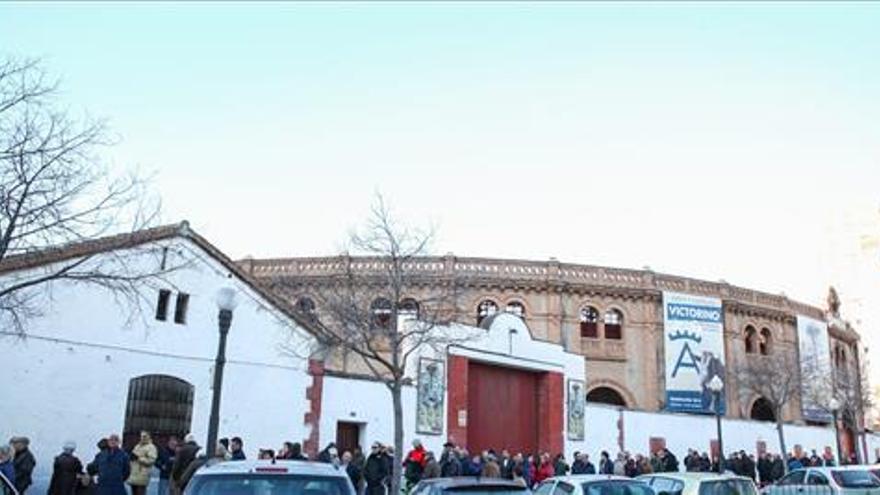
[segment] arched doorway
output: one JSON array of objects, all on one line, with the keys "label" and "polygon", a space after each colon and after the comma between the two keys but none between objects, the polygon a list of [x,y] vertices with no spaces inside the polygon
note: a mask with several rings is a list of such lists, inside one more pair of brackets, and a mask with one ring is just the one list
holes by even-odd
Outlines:
[{"label": "arched doorway", "polygon": [[172,376],[158,375],[145,375],[131,379],[129,386],[123,435],[123,442],[126,448],[132,447],[138,440],[140,431],[147,431],[152,435],[157,444],[164,445],[168,437],[173,435],[180,439],[191,430],[194,390],[193,385],[181,379]]},{"label": "arched doorway", "polygon": [[609,387],[600,386],[589,391],[586,396],[586,401],[588,402],[612,405],[626,407],[626,401],[620,393]]},{"label": "arched doorway", "polygon": [[750,419],[760,421],[767,421],[776,422],[775,414],[772,406],[770,402],[761,396],[752,405],[750,413]]}]

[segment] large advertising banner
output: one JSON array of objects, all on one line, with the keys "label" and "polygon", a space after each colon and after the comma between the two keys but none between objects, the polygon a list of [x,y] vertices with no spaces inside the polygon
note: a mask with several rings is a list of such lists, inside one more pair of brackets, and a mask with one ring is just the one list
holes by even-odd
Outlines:
[{"label": "large advertising banner", "polygon": [[804,419],[812,421],[832,421],[832,416],[821,402],[828,399],[828,379],[831,375],[830,350],[826,322],[799,315],[797,321],[801,374],[802,395],[801,400]]},{"label": "large advertising banner", "polygon": [[714,394],[709,387],[709,383],[716,374],[722,381],[726,381],[725,368],[722,303],[720,299],[664,291],[663,298],[666,374],[666,409],[670,411],[700,413],[714,413],[717,406],[723,415],[725,409],[724,392],[720,396],[720,403],[716,406]]}]

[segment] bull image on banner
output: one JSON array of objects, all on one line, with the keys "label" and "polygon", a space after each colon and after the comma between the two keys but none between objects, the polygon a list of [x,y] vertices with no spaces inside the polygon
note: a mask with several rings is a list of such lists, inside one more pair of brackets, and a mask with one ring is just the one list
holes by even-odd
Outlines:
[{"label": "bull image on banner", "polygon": [[725,368],[722,303],[720,299],[689,295],[680,293],[663,292],[666,397],[666,409],[670,411],[700,413],[714,413],[717,408],[723,415],[725,408],[723,390],[720,396],[720,403],[716,404],[715,394],[709,389],[709,383],[716,374],[722,381],[726,381]]},{"label": "bull image on banner", "polygon": [[830,399],[830,393],[827,389],[831,385],[828,381],[831,374],[830,354],[827,327],[825,322],[799,315],[797,315],[797,323],[802,384],[802,410],[804,418],[811,421],[831,421],[832,417],[823,402]]}]

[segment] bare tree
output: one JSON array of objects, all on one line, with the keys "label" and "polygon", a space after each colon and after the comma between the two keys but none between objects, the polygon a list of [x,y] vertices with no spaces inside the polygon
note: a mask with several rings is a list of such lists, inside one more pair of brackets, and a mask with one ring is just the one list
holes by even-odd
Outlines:
[{"label": "bare tree", "polygon": [[784,456],[788,452],[785,441],[783,416],[786,405],[799,396],[801,389],[800,375],[792,370],[797,370],[798,363],[789,353],[781,351],[769,356],[754,356],[747,358],[745,365],[739,368],[737,375],[737,380],[741,388],[746,391],[763,398],[768,402],[773,411],[779,443],[780,454]]},{"label": "bare tree", "polygon": [[[0,318],[18,333],[24,335],[27,319],[40,313],[40,298],[53,281],[64,280],[95,285],[108,289],[118,298],[134,301],[143,282],[169,267],[158,267],[148,273],[133,273],[124,254],[117,253],[102,257],[84,256],[57,262],[62,247],[90,241],[110,233],[133,232],[151,224],[158,214],[158,202],[150,202],[145,194],[145,181],[136,174],[112,174],[99,158],[99,151],[110,143],[106,126],[99,120],[73,118],[68,112],[60,109],[56,81],[50,79],[38,60],[0,59],[0,273],[6,273],[0,287]],[[23,259],[35,260],[41,257],[50,262],[38,268],[22,263]],[[24,271],[15,271],[20,265],[32,268]]]},{"label": "bare tree", "polygon": [[[363,231],[351,235],[350,248],[354,253],[364,255],[349,259],[343,274],[334,285],[318,295],[320,312],[315,322],[321,342],[326,352],[354,356],[364,371],[387,387],[393,408],[394,445],[397,455],[403,455],[404,441],[402,391],[412,380],[411,364],[420,353],[427,351],[442,355],[450,344],[460,343],[473,338],[465,332],[455,332],[446,325],[454,314],[456,285],[451,279],[445,283],[417,285],[414,277],[416,258],[426,254],[433,234],[403,227],[394,220],[382,197],[378,196]],[[394,464],[391,493],[399,493],[401,473],[399,458]],[[418,291],[418,301],[410,299]]]},{"label": "bare tree", "polygon": [[[808,363],[803,366],[802,377],[805,383],[803,399],[830,417],[835,415],[842,426],[855,434],[856,439],[855,452],[859,463],[863,462],[861,447],[858,443],[863,432],[863,420],[865,411],[873,406],[867,375],[866,363],[862,362],[857,364],[844,362],[835,364],[829,368],[812,366]],[[833,410],[831,405],[832,399],[837,403],[837,411]],[[842,458],[839,462],[846,461]]]}]

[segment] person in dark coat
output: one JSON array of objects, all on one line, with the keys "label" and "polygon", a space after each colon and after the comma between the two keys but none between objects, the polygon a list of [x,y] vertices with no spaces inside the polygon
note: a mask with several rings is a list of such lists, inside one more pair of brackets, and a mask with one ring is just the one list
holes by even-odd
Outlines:
[{"label": "person in dark coat", "polygon": [[48,495],[75,495],[79,487],[80,477],[83,472],[83,466],[80,460],[73,454],[76,448],[76,444],[72,442],[66,442],[62,449],[62,453],[54,459],[53,470],[48,491]]},{"label": "person in dark coat", "polygon": [[344,470],[349,478],[356,493],[360,493],[360,486],[362,478],[362,473],[360,468],[353,464],[353,456],[350,451],[346,451],[342,454],[340,468]]},{"label": "person in dark coat", "polygon": [[302,446],[299,442],[294,442],[291,446],[291,450],[290,459],[293,460],[305,461],[309,459],[305,456],[302,451]]},{"label": "person in dark coat", "polygon": [[14,487],[15,481],[15,472],[12,457],[12,447],[5,445],[0,445],[0,471]]},{"label": "person in dark coat", "polygon": [[182,480],[184,474],[189,466],[196,458],[200,448],[192,434],[188,434],[185,438],[185,442],[178,450],[172,466],[170,475],[172,495],[179,495]]},{"label": "person in dark coat", "polygon": [[246,457],[243,450],[243,440],[239,437],[233,437],[230,442],[229,451],[231,455],[231,460],[235,461],[246,460]]},{"label": "person in dark coat", "polygon": [[601,452],[599,467],[599,474],[609,474],[609,475],[614,473],[614,464],[612,460],[611,462],[610,455],[605,451]]},{"label": "person in dark coat", "polygon": [[15,486],[20,495],[24,495],[26,490],[32,483],[32,473],[36,465],[36,461],[33,455],[29,449],[29,439],[26,437],[14,437],[9,441],[15,452],[13,462],[15,473]]},{"label": "person in dark coat", "polygon": [[785,474],[785,466],[781,456],[777,454],[778,455],[774,455],[771,465],[771,476],[770,483],[777,481],[782,478]]},{"label": "person in dark coat", "polygon": [[439,462],[441,471],[441,477],[454,477],[459,475],[461,466],[460,462],[456,453],[454,444],[448,442],[443,445],[444,449]]},{"label": "person in dark coat", "polygon": [[158,456],[156,466],[159,470],[160,477],[158,487],[158,495],[169,495],[171,473],[175,458],[178,445],[178,441],[177,437],[172,435],[168,437],[166,444],[158,448]]},{"label": "person in dark coat", "polygon": [[319,452],[317,459],[318,462],[327,463],[333,463],[334,458],[338,457],[338,451],[335,442],[330,442],[323,450]]},{"label": "person in dark coat", "polygon": [[375,442],[371,448],[371,452],[366,460],[363,475],[367,485],[365,495],[385,495],[385,488],[384,481],[391,475],[388,469],[389,464],[384,457],[381,444]]},{"label": "person in dark coat", "polygon": [[120,440],[118,435],[112,434],[107,439],[107,449],[99,453],[95,461],[98,476],[97,495],[127,495],[127,491],[125,487],[125,482],[128,478],[130,473],[130,461],[129,457],[120,447]]}]

